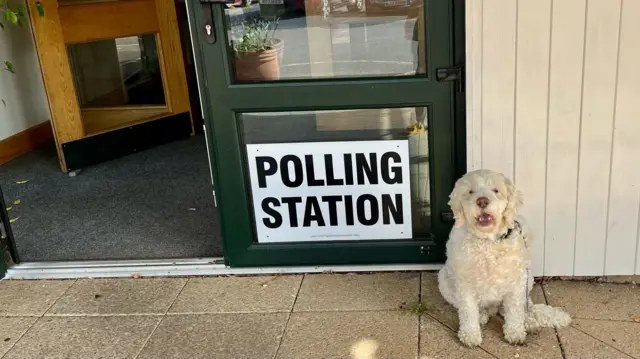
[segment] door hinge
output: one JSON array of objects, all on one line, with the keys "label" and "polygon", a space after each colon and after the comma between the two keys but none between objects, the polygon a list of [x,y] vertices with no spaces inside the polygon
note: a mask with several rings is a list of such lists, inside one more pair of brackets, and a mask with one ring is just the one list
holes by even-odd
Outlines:
[{"label": "door hinge", "polygon": [[440,68],[436,69],[436,80],[439,82],[449,82],[456,81],[456,86],[457,92],[464,92],[464,66],[459,65],[454,67],[448,68]]},{"label": "door hinge", "polygon": [[441,220],[446,223],[449,222],[454,222],[455,220],[453,212],[443,212],[439,215],[441,216]]}]

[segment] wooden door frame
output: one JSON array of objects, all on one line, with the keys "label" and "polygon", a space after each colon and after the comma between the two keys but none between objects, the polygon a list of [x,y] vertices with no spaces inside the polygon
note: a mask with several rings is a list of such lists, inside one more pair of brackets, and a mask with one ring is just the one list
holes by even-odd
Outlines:
[{"label": "wooden door frame", "polygon": [[[64,148],[71,144],[93,137],[144,124],[172,116],[187,114],[191,123],[191,111],[184,60],[182,56],[182,47],[174,2],[163,0],[136,0],[84,3],[76,5],[59,5],[58,0],[28,0],[28,7],[47,97],[50,108],[52,125],[61,168],[65,172],[75,169],[68,163]],[[154,32],[158,51],[165,95],[165,106],[132,106],[91,109],[95,116],[117,116],[118,111],[140,119],[127,121],[104,127],[104,130],[88,129],[83,120],[83,111],[79,106],[67,49],[69,44],[145,34]],[[39,3],[44,11],[44,15],[40,16],[35,3]],[[192,122],[190,134],[194,134]],[[132,114],[132,110],[138,113]]]}]

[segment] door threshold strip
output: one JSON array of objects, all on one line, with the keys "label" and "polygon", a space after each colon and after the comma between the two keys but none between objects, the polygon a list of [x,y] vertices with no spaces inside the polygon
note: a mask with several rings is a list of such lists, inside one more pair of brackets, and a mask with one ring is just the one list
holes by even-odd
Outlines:
[{"label": "door threshold strip", "polygon": [[441,269],[442,264],[397,264],[375,265],[339,265],[317,266],[265,267],[254,267],[232,268],[225,266],[222,258],[193,258],[195,259],[163,260],[132,260],[110,261],[52,262],[29,262],[13,265],[7,271],[5,279],[67,279],[90,278],[163,277],[196,276],[249,275],[297,274],[333,272],[337,273],[352,272],[416,271],[432,271]]}]

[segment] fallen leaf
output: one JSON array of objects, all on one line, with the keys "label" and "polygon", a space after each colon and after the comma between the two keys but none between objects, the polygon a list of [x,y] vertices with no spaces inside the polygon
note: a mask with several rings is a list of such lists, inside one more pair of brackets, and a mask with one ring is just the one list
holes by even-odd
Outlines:
[{"label": "fallen leaf", "polygon": [[21,181],[16,181],[16,184],[24,184],[30,181],[28,180],[23,180]]},{"label": "fallen leaf", "polygon": [[133,279],[137,279],[141,278],[141,275],[139,274],[133,274],[132,277]]},{"label": "fallen leaf", "polygon": [[17,218],[11,218],[9,222],[12,223],[13,223],[18,220],[19,217],[15,217]]},{"label": "fallen leaf", "polygon": [[632,315],[631,317],[632,321],[639,323],[640,323],[640,314],[638,315]]},{"label": "fallen leaf", "polygon": [[17,199],[19,200],[15,200],[13,204],[13,205],[17,205],[21,204],[21,200]]},{"label": "fallen leaf", "polygon": [[10,211],[13,207],[14,206],[10,206],[5,209],[8,211]]}]

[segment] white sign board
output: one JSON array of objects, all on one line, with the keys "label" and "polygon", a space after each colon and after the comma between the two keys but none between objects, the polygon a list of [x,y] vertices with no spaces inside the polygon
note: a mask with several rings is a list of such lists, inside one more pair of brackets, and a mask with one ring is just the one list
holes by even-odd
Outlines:
[{"label": "white sign board", "polygon": [[325,142],[247,145],[252,199],[258,239],[259,243],[404,239],[412,238],[410,183],[408,145],[407,140],[388,141]]}]

